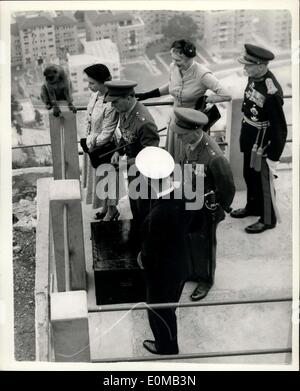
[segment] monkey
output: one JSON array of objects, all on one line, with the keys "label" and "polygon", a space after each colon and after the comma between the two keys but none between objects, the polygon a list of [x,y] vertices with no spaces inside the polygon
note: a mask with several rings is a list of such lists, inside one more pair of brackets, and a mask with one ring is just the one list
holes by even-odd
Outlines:
[{"label": "monkey", "polygon": [[51,64],[46,67],[43,73],[45,77],[45,83],[41,89],[41,99],[45,104],[47,109],[50,110],[52,107],[54,116],[58,117],[61,112],[59,107],[57,101],[62,100],[66,100],[68,104],[69,109],[75,113],[77,111],[75,107],[72,102],[71,90],[72,86],[69,77],[61,65]]}]

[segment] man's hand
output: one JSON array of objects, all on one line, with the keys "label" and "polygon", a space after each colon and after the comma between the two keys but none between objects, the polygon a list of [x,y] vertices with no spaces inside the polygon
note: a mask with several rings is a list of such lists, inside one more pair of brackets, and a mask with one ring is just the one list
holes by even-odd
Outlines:
[{"label": "man's hand", "polygon": [[277,178],[276,172],[277,168],[279,162],[278,161],[274,161],[267,158],[266,157],[266,161],[268,165],[270,171],[275,178]]},{"label": "man's hand", "polygon": [[112,156],[111,160],[111,164],[116,165],[118,164],[119,160],[119,156],[120,156],[119,152],[116,151]]}]

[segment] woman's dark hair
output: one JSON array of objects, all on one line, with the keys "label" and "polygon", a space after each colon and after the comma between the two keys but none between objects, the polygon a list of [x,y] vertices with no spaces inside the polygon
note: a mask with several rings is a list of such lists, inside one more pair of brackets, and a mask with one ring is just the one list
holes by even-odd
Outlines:
[{"label": "woman's dark hair", "polygon": [[187,40],[177,40],[172,43],[171,48],[172,49],[178,50],[180,54],[184,54],[186,57],[191,58],[195,57],[196,55],[196,49],[195,45],[191,42]]},{"label": "woman's dark hair", "polygon": [[103,83],[112,79],[110,72],[106,65],[102,64],[94,64],[90,66],[89,66],[86,68],[84,70],[88,77],[90,77],[100,83]]}]

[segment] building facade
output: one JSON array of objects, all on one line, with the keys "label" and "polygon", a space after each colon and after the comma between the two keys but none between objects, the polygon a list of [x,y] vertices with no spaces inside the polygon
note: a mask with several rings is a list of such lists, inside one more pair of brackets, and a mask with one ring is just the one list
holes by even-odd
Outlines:
[{"label": "building facade", "polygon": [[272,47],[280,49],[289,49],[291,46],[291,24],[292,20],[290,12],[287,10],[270,10],[266,11],[263,11],[260,20],[264,23],[260,23],[260,34]]},{"label": "building facade", "polygon": [[61,15],[54,18],[53,19],[55,26],[55,38],[56,48],[57,54],[59,58],[65,58],[66,53],[73,54],[78,54],[78,44],[77,27],[77,23],[75,19],[70,16],[65,15]]},{"label": "building facade", "polygon": [[11,65],[14,66],[18,66],[22,65],[22,56],[21,41],[20,41],[18,25],[15,23],[11,25]]},{"label": "building facade", "polygon": [[119,51],[121,60],[131,59],[143,55],[145,52],[145,32],[144,34],[145,27],[144,23],[139,16],[126,12],[113,12],[109,11],[105,12],[89,11],[85,12],[86,35],[87,41],[94,41],[108,39],[117,44]]}]

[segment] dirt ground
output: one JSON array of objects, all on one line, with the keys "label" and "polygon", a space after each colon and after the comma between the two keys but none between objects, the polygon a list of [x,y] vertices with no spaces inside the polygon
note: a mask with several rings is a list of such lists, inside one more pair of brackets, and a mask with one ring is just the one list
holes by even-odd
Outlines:
[{"label": "dirt ground", "polygon": [[13,267],[14,289],[14,325],[15,359],[18,361],[35,361],[35,326],[34,322],[35,310],[34,292],[35,278],[35,237],[36,233],[34,228],[27,231],[23,230],[14,229],[13,234],[14,248]]}]

